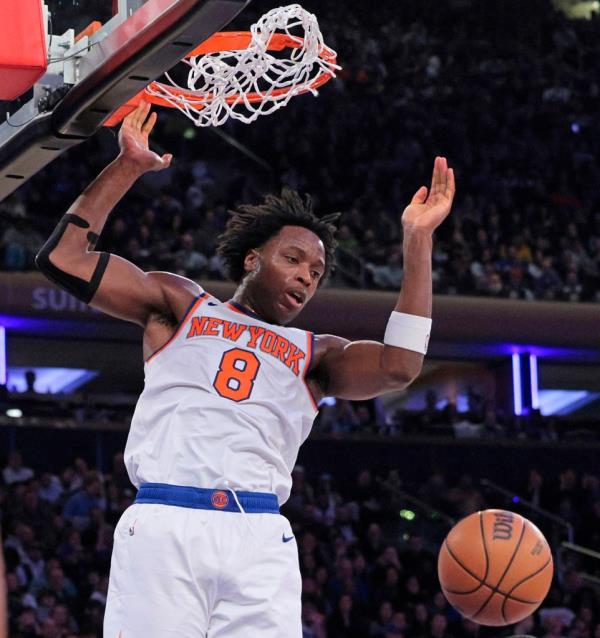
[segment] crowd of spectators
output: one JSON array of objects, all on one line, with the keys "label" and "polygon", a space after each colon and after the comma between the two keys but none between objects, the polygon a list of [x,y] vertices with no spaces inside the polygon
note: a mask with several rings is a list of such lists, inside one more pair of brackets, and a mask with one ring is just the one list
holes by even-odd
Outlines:
[{"label": "crowd of spectators", "polygon": [[554,416],[543,416],[538,408],[521,415],[510,414],[485,400],[472,386],[466,398],[466,405],[458,406],[456,402],[439,398],[434,390],[428,390],[425,395],[425,404],[423,408],[416,409],[385,407],[381,398],[367,401],[351,401],[327,398],[321,404],[313,432],[337,436],[355,435],[439,437],[470,439],[537,441],[550,443],[567,440],[598,440],[597,426],[594,420],[575,421]]},{"label": "crowd of spectators", "polygon": [[[543,416],[538,408],[518,416],[501,409],[483,395],[478,387],[470,385],[458,400],[440,396],[432,389],[425,391],[422,404],[416,401],[406,406],[401,399],[385,404],[381,397],[358,402],[328,397],[321,401],[312,433],[333,437],[360,436],[404,437],[408,436],[470,439],[536,441],[551,443],[580,440],[597,441],[600,435],[595,419],[572,420],[567,417]],[[52,394],[35,387],[35,374],[31,370],[27,374],[29,386],[24,392],[17,392],[14,387],[0,386],[0,416],[11,410],[28,424],[46,424],[54,427],[59,423],[64,427],[99,427],[107,425],[125,431],[131,421],[138,397],[132,394],[120,393],[99,394],[76,392],[68,394]]]},{"label": "crowd of spectators", "polygon": [[[439,589],[436,572],[436,553],[449,525],[444,516],[455,520],[485,507],[496,506],[468,474],[451,481],[440,471],[435,471],[426,482],[416,485],[399,471],[377,474],[368,470],[359,471],[350,483],[329,474],[314,476],[298,465],[293,472],[293,491],[283,513],[289,517],[298,546],[303,583],[302,608],[303,638],[498,638],[511,635],[534,635],[540,638],[597,638],[600,634],[600,591],[580,576],[581,571],[594,572],[573,559],[561,560],[550,594],[538,612],[514,627],[488,629],[462,618],[447,603]],[[0,521],[3,529],[11,638],[99,638],[106,599],[113,530],[119,518],[135,496],[120,454],[115,455],[111,471],[103,475],[79,457],[58,473],[28,468],[17,450],[10,453],[0,480]],[[600,541],[600,479],[568,469],[553,477],[532,469],[521,494],[573,522],[577,542],[594,548]],[[441,515],[435,519],[406,501],[400,488],[408,490]],[[537,521],[549,537],[553,538],[543,521]],[[398,517],[408,507],[413,516]]]},{"label": "crowd of spectators", "polygon": [[[223,130],[268,163],[268,170],[233,150],[213,132],[191,130],[178,114],[161,114],[154,141],[177,156],[172,170],[142,181],[114,212],[98,247],[120,254],[147,269],[166,269],[196,278],[225,276],[214,248],[230,208],[287,184],[313,195],[321,212],[341,210],[339,268],[333,283],[396,290],[403,280],[399,212],[426,177],[435,154],[446,154],[457,171],[459,191],[453,215],[438,232],[434,255],[434,285],[436,293],[572,301],[600,301],[600,208],[598,150],[600,20],[572,22],[553,10],[548,0],[381,1],[376,4],[304,1],[319,17],[326,41],[338,51],[343,70],[319,95],[296,98],[287,108],[248,127],[231,122]],[[460,618],[440,594],[434,567],[442,523],[397,522],[402,498],[382,488],[373,472],[364,469],[353,484],[295,469],[293,494],[285,508],[298,542],[303,580],[303,638],[478,638],[527,633],[542,638],[600,638],[600,600],[598,592],[580,578],[581,565],[566,563],[541,611],[514,628],[492,631]],[[17,453],[8,459],[0,480],[0,507],[12,638],[92,638],[101,635],[114,525],[135,496],[119,455],[109,473],[100,473],[78,458],[60,473],[29,469]],[[33,270],[33,257],[65,209],[115,152],[114,135],[106,131],[54,162],[0,206],[0,271]],[[538,414],[518,420],[477,404],[461,415],[451,403],[441,409],[433,396],[421,412],[386,413],[378,402],[355,404],[342,401],[323,406],[316,430],[323,433],[372,432],[395,434],[419,432],[555,440],[561,437],[560,423],[541,420]],[[569,470],[553,477],[532,471],[521,493],[531,501],[569,519],[582,546],[600,547],[600,485],[598,477]],[[418,487],[402,476],[403,486],[444,514],[456,518],[494,504],[467,476],[452,482],[440,472]],[[264,0],[256,0],[234,25],[239,28],[271,6]],[[386,477],[393,487],[402,479],[393,473]]]},{"label": "crowd of spectators", "polygon": [[[308,0],[303,4],[318,15],[327,42],[338,51],[343,71],[315,97],[298,97],[286,108],[249,126],[231,122],[222,130],[269,164],[268,171],[209,131],[196,131],[178,114],[162,114],[154,141],[177,157],[168,175],[154,175],[120,205],[103,234],[102,248],[117,252],[146,268],[170,269],[194,277],[223,277],[222,267],[215,253],[215,240],[226,222],[228,209],[242,202],[258,202],[262,193],[286,184],[313,195],[321,212],[341,210],[339,269],[333,284],[398,289],[402,279],[402,248],[399,215],[420,183],[426,183],[434,155],[445,154],[457,171],[459,193],[452,217],[439,229],[434,254],[434,285],[436,293],[477,295],[532,300],[600,301],[600,208],[598,155],[600,134],[596,113],[600,105],[600,82],[597,63],[600,45],[600,20],[570,21],[547,0],[516,1],[468,0],[405,2],[382,0],[375,10],[361,2],[325,3]],[[32,269],[33,256],[61,214],[115,151],[115,140],[106,131],[59,159],[0,206],[0,268],[7,270]],[[242,29],[272,5],[265,0],[257,0],[232,25]]]}]

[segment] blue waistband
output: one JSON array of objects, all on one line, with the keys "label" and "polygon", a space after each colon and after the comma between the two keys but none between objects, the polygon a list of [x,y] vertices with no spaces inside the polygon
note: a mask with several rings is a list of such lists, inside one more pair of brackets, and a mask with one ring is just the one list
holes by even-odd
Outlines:
[{"label": "blue waistband", "polygon": [[[172,485],[159,483],[147,483],[141,485],[134,502],[145,504],[160,504],[199,509],[240,513],[240,510],[231,491],[226,489],[211,489]],[[268,493],[235,491],[235,494],[245,513],[268,513],[279,514],[278,500],[275,494]]]}]

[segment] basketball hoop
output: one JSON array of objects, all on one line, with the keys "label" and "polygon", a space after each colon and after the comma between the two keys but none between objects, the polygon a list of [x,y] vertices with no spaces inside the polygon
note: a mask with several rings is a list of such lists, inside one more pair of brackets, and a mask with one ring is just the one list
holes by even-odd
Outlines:
[{"label": "basketball hoop", "polygon": [[[325,45],[315,16],[295,4],[270,10],[252,26],[250,32],[230,32],[216,33],[184,58],[182,62],[190,67],[186,88],[180,86],[165,73],[168,83],[152,82],[140,93],[118,110],[105,122],[105,126],[112,126],[118,123],[143,100],[159,105],[179,109],[197,126],[220,126],[230,118],[249,123],[286,105],[292,97],[309,92],[316,96],[318,88],[333,78],[338,69],[336,52]],[[275,57],[271,52],[288,52],[287,57]],[[304,35],[294,35],[291,30],[302,31]]]}]

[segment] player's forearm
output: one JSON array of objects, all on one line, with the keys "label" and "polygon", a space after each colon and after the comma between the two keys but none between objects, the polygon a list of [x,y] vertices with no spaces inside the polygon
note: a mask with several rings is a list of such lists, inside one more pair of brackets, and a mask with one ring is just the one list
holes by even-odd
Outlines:
[{"label": "player's forearm", "polygon": [[53,251],[55,257],[63,256],[71,258],[78,254],[85,253],[89,248],[93,248],[104,227],[110,213],[114,207],[132,186],[140,175],[140,171],[119,157],[106,167],[75,201],[67,211],[67,215],[75,215],[86,223],[86,227],[72,223],[67,225]]},{"label": "player's forearm", "polygon": [[423,317],[431,317],[432,307],[432,235],[428,231],[405,229],[403,245],[403,280],[401,289],[395,309],[396,311]]},{"label": "player's forearm", "polygon": [[75,201],[67,212],[81,216],[95,226],[94,230],[99,233],[112,210],[115,206],[129,190],[142,173],[140,169],[120,155],[103,170]]},{"label": "player's forearm", "polygon": [[118,202],[131,187],[141,172],[125,160],[118,158],[105,168],[77,199],[63,217],[36,257],[36,265],[49,279],[79,299],[87,303],[93,298],[108,265],[109,257],[107,253],[92,252],[111,211]]},{"label": "player's forearm", "polygon": [[[419,317],[431,318],[432,306],[432,236],[430,232],[405,228],[403,246],[403,280],[395,311]],[[404,380],[409,383],[419,375],[424,361],[424,354],[404,348],[387,345],[383,349],[381,361],[382,368],[393,377]]]}]

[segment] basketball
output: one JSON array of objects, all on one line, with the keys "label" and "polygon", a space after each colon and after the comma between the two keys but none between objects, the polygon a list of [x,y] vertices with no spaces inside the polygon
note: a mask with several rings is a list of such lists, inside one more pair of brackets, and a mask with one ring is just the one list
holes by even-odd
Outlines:
[{"label": "basketball", "polygon": [[483,625],[502,626],[516,623],[533,613],[543,601],[549,590],[553,574],[553,562],[550,548],[544,536],[534,524],[516,513],[502,510],[488,510],[475,513],[462,520],[453,527],[444,541],[438,557],[438,574],[443,593],[450,604],[465,617]]}]

